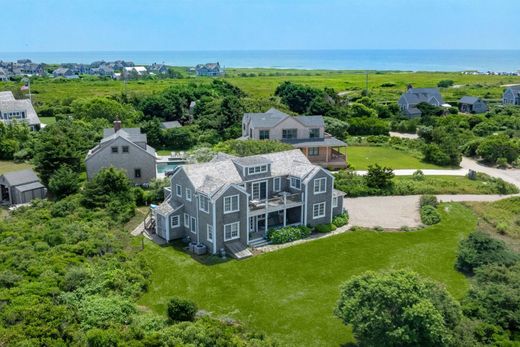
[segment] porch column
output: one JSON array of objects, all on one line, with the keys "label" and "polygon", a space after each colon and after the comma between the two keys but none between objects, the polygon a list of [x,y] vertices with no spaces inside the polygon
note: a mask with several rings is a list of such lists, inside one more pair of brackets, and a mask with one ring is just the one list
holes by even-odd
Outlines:
[{"label": "porch column", "polygon": [[329,152],[331,149],[331,147],[325,147],[326,149],[326,163],[330,162],[329,161]]},{"label": "porch column", "polygon": [[284,228],[286,225],[286,196],[284,193],[284,208],[283,223]]}]

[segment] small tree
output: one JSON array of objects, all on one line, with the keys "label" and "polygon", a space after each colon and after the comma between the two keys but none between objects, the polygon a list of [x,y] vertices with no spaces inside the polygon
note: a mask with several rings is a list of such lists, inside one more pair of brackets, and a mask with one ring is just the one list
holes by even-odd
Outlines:
[{"label": "small tree", "polygon": [[197,312],[197,308],[196,304],[189,300],[174,297],[169,301],[167,309],[167,314],[170,320],[174,322],[189,321],[193,321]]},{"label": "small tree", "polygon": [[417,273],[402,271],[384,273],[367,272],[348,281],[342,286],[341,293],[335,313],[346,324],[351,324],[356,338],[362,345],[371,346],[449,346],[453,339],[453,330],[457,325],[461,317],[461,313],[459,305],[444,288],[434,282],[421,278]]},{"label": "small tree", "polygon": [[390,189],[393,184],[392,180],[394,176],[393,170],[387,167],[382,167],[377,164],[373,165],[369,165],[368,172],[365,178],[367,186],[371,188],[378,189]]},{"label": "small tree", "polygon": [[75,193],[79,190],[79,179],[78,175],[69,168],[65,166],[62,166],[52,175],[49,181],[48,187],[51,192],[59,199]]}]

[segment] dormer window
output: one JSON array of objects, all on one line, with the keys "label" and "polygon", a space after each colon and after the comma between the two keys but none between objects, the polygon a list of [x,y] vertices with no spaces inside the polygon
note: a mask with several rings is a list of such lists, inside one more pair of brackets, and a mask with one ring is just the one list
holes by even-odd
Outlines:
[{"label": "dormer window", "polygon": [[283,129],[282,132],[282,139],[287,140],[292,139],[296,139],[297,137],[297,129]]},{"label": "dormer window", "polygon": [[301,181],[300,179],[295,177],[291,177],[290,180],[290,186],[291,188],[300,190],[301,188]]},{"label": "dormer window", "polygon": [[318,128],[313,128],[309,130],[309,138],[313,139],[321,137],[320,136],[320,129]]},{"label": "dormer window", "polygon": [[252,175],[264,173],[268,172],[268,165],[258,165],[260,166],[248,167],[247,170],[248,175]]}]

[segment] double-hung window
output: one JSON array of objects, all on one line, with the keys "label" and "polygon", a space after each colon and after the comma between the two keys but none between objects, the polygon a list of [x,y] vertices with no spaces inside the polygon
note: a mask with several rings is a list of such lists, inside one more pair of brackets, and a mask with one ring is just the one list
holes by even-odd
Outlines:
[{"label": "double-hung window", "polygon": [[268,130],[259,130],[259,139],[261,140],[265,140],[270,138],[270,131]]},{"label": "double-hung window", "polygon": [[279,192],[281,189],[281,178],[279,177],[275,177],[273,180],[273,191],[275,192]]},{"label": "double-hung window", "polygon": [[180,227],[180,217],[177,215],[175,215],[171,217],[171,227],[174,228]]},{"label": "double-hung window", "polygon": [[325,217],[325,202],[321,202],[323,203],[318,203],[313,205],[313,219],[316,219]]},{"label": "double-hung window", "polygon": [[338,207],[338,197],[336,196],[337,197],[333,197],[332,202],[332,207],[334,208]]},{"label": "double-hung window", "polygon": [[190,230],[192,233],[196,233],[196,219],[195,217],[191,217]]},{"label": "double-hung window", "polygon": [[192,201],[192,192],[190,188],[186,188],[186,200],[188,201]]},{"label": "double-hung window", "polygon": [[320,129],[318,128],[311,128],[309,131],[309,138],[313,139],[321,137],[320,136]]},{"label": "double-hung window", "polygon": [[206,196],[202,195],[199,195],[199,209],[204,212],[208,213],[209,211],[209,200]]},{"label": "double-hung window", "polygon": [[118,153],[118,147],[116,146],[112,147],[111,148],[111,152],[114,153]]},{"label": "double-hung window", "polygon": [[320,178],[314,179],[314,194],[324,193],[326,190],[326,184],[327,180],[324,176],[323,178]]},{"label": "double-hung window", "polygon": [[224,227],[224,241],[229,241],[231,240],[240,238],[240,232],[239,227],[240,223],[238,222],[234,222],[236,223],[225,224]]},{"label": "double-hung window", "polygon": [[230,196],[224,197],[224,213],[228,213],[237,212],[239,209],[239,195],[232,195],[234,196]]},{"label": "double-hung window", "polygon": [[319,147],[309,147],[308,150],[308,155],[311,156],[319,156]]},{"label": "double-hung window", "polygon": [[213,241],[213,226],[208,224],[207,227],[207,240],[211,242]]},{"label": "double-hung window", "polygon": [[297,129],[283,129],[282,132],[282,139],[286,140],[295,139],[297,138]]},{"label": "double-hung window", "polygon": [[301,180],[299,178],[291,177],[290,180],[290,187],[296,189],[301,189]]},{"label": "double-hung window", "polygon": [[181,185],[178,185],[177,183],[176,188],[176,194],[178,197],[182,197],[182,189]]},{"label": "double-hung window", "polygon": [[184,227],[188,228],[190,227],[190,223],[189,225],[190,218],[188,214],[186,213],[184,213]]}]

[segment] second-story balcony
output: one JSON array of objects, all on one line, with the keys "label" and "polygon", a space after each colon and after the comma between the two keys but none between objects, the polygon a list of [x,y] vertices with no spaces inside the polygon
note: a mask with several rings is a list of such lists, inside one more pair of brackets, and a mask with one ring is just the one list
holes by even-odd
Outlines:
[{"label": "second-story balcony", "polygon": [[303,204],[302,193],[280,192],[278,195],[268,199],[256,200],[250,200],[249,204],[249,208],[252,213],[254,212],[261,213],[267,210],[268,212],[282,210]]}]

